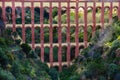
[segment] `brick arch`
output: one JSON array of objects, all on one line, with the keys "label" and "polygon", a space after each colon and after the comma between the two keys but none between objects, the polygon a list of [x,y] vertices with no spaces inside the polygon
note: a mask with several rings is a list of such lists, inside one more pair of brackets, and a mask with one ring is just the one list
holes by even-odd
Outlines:
[{"label": "brick arch", "polygon": [[52,15],[53,23],[54,24],[58,24],[58,19],[56,21],[57,16],[58,17],[58,7],[54,7],[52,8],[52,13],[53,13],[53,9],[54,11],[56,8],[57,11],[54,13],[57,13],[53,15],[53,14]]},{"label": "brick arch", "polygon": [[27,26],[25,29],[25,39],[26,41],[24,42],[28,43],[32,43],[32,38],[31,40],[32,35],[31,37],[32,34],[32,31],[30,30],[32,30],[30,26]]},{"label": "brick arch", "polygon": [[[44,39],[44,43],[49,43],[49,38],[50,34],[49,36],[50,31],[50,27],[46,26],[45,26],[43,30],[44,30]],[[48,30],[45,31],[46,28]]]},{"label": "brick arch", "polygon": [[62,43],[65,43],[67,38],[67,34],[66,36],[67,32],[66,34],[67,30],[67,27],[66,26],[62,26],[61,35],[62,33]]},{"label": "brick arch", "polygon": [[[34,23],[36,24],[40,24],[40,11],[40,7],[34,7],[34,15],[35,13],[34,18]],[[37,12],[38,10],[39,12]]]},{"label": "brick arch", "polygon": [[[49,24],[49,19],[50,13],[49,15],[50,8],[46,6],[44,7],[43,8],[43,15],[44,13],[43,18],[44,24]],[[46,9],[48,10],[45,10]]]},{"label": "brick arch", "polygon": [[58,43],[58,28],[59,27],[55,26],[53,28],[53,43]]},{"label": "brick arch", "polygon": [[84,33],[84,26],[80,26],[79,29],[79,35],[78,33],[79,37],[79,42],[83,42],[84,40],[83,41]]},{"label": "brick arch", "polygon": [[35,52],[40,58],[41,56],[41,47],[40,46],[36,46],[35,48]]},{"label": "brick arch", "polygon": [[75,49],[76,47],[75,46],[71,46],[70,49],[70,60],[72,61],[75,57]]},{"label": "brick arch", "polygon": [[[73,23],[74,25],[75,21],[76,13],[75,12],[76,10],[74,6],[70,7],[70,23]],[[71,17],[71,15],[72,15],[72,16]]]},{"label": "brick arch", "polygon": [[[12,8],[10,6],[7,6],[5,7],[5,14],[6,14],[7,23],[11,24],[12,23]],[[10,11],[8,11],[10,9]],[[8,9],[8,10],[7,10]]]},{"label": "brick arch", "polygon": [[[25,24],[31,24],[31,12],[31,7],[27,6],[26,8],[25,6]],[[27,11],[28,12],[30,13],[30,15],[27,15]],[[29,10],[27,10],[27,9],[28,9]],[[26,22],[27,21],[29,22]]]},{"label": "brick arch", "polygon": [[[15,7],[15,11],[16,19],[16,24],[22,24],[22,8],[20,6],[16,6],[18,7]],[[17,9],[18,9],[18,10],[17,11]]]},{"label": "brick arch", "polygon": [[62,46],[62,62],[66,62],[67,60],[67,46]]},{"label": "brick arch", "polygon": [[50,57],[49,58],[50,54],[50,47],[46,46],[45,48],[44,46],[44,61],[46,62],[50,62],[50,59],[49,61]]},{"label": "brick arch", "polygon": [[70,29],[70,40],[71,42],[75,42],[75,31],[76,27],[75,26],[71,26]]},{"label": "brick arch", "polygon": [[58,62],[58,56],[59,58],[58,50],[58,46],[54,46],[53,49],[53,62]]},{"label": "brick arch", "polygon": [[41,28],[39,26],[35,26],[34,30],[35,42],[36,43],[40,43],[41,40],[40,39]]},{"label": "brick arch", "polygon": [[85,11],[84,7],[79,7],[78,10],[78,17],[79,23],[84,23],[84,9]]},{"label": "brick arch", "polygon": [[90,42],[92,37],[92,34],[94,34],[93,31],[93,25],[88,25],[87,28],[88,40],[88,42]]}]

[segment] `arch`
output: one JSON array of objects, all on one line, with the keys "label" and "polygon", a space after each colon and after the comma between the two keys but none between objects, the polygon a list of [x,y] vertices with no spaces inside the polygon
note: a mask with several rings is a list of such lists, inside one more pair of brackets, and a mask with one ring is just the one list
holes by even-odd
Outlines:
[{"label": "arch", "polygon": [[44,60],[45,62],[49,62],[49,58],[50,48],[49,47],[45,47],[44,50]]},{"label": "arch", "polygon": [[22,28],[20,27],[16,27],[16,31],[21,38],[22,38]]},{"label": "arch", "polygon": [[35,27],[34,31],[35,33],[35,43],[40,43],[40,27]]},{"label": "arch", "polygon": [[53,60],[54,62],[58,62],[58,48],[59,47],[55,46],[53,48]]},{"label": "arch", "polygon": [[43,9],[44,13],[43,11],[43,16],[44,24],[49,24],[49,7],[44,7]]},{"label": "arch", "polygon": [[70,40],[71,42],[75,42],[75,28],[77,27],[73,26],[71,27],[70,28]]},{"label": "arch", "polygon": [[83,7],[79,7],[78,13],[79,23],[84,23],[84,8]]},{"label": "arch", "polygon": [[53,7],[52,12],[52,16],[53,24],[57,24],[58,22],[58,8],[57,7]]},{"label": "arch", "polygon": [[44,29],[44,43],[49,43],[49,27],[44,27],[43,31]]},{"label": "arch", "polygon": [[26,7],[25,10],[25,24],[31,24],[31,8],[30,7]]},{"label": "arch", "polygon": [[116,6],[115,5],[112,9],[112,15],[113,13],[112,17],[118,16],[118,7]]},{"label": "arch", "polygon": [[107,23],[109,22],[109,17],[110,9],[107,5],[105,8],[104,6],[104,22]]},{"label": "arch", "polygon": [[32,33],[31,35],[31,28],[30,27],[26,27],[25,29],[25,33],[26,35],[25,36],[26,40],[25,38],[26,42],[25,40],[26,43],[31,43],[32,40],[31,39],[32,35],[31,37]]},{"label": "arch", "polygon": [[65,43],[66,41],[67,36],[66,35],[67,29],[64,25],[64,28],[63,26],[61,31],[62,35],[62,43]]},{"label": "arch", "polygon": [[71,7],[70,10],[70,23],[75,23],[76,15],[75,11],[76,13],[75,7]]},{"label": "arch", "polygon": [[67,46],[62,46],[62,60],[63,62],[67,61]]},{"label": "arch", "polygon": [[58,43],[58,27],[56,26],[57,27],[53,27],[53,43]]},{"label": "arch", "polygon": [[22,11],[21,7],[16,7],[15,10],[16,20],[16,24],[22,24]]},{"label": "arch", "polygon": [[78,32],[79,38],[79,42],[83,42],[84,36],[84,31],[83,26],[80,26],[79,29],[79,34]]},{"label": "arch", "polygon": [[96,7],[96,23],[100,23],[101,21],[101,7],[97,6],[99,7]]},{"label": "arch", "polygon": [[70,51],[70,60],[72,61],[75,57],[75,49],[76,47],[75,46],[71,46]]},{"label": "arch", "polygon": [[38,46],[36,46],[35,48],[35,52],[40,58],[41,56],[41,48]]},{"label": "arch", "polygon": [[92,25],[89,25],[87,28],[88,40],[88,42],[90,42],[92,37]]},{"label": "arch", "polygon": [[61,10],[61,22],[62,24],[66,24],[67,22],[67,8],[66,7],[62,7]]},{"label": "arch", "polygon": [[6,14],[5,12],[6,15],[7,23],[12,24],[12,8],[8,6],[7,8],[6,6]]},{"label": "arch", "polygon": [[34,10],[34,23],[36,24],[40,24],[40,8],[39,7],[35,7]]},{"label": "arch", "polygon": [[88,23],[92,23],[93,21],[93,8],[92,7],[88,7],[87,10],[87,21]]}]

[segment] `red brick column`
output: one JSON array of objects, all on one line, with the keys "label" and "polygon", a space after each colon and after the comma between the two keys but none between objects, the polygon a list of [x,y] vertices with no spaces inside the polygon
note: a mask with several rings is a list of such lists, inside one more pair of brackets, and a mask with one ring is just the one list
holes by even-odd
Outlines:
[{"label": "red brick column", "polygon": [[59,67],[59,71],[62,71],[62,43],[61,30],[61,2],[59,2],[58,9],[58,40],[59,46],[58,53],[58,57]]},{"label": "red brick column", "polygon": [[15,25],[16,23],[16,22],[15,18],[16,20],[15,15],[15,0],[12,0],[12,20],[13,28],[13,32],[16,31]]},{"label": "red brick column", "polygon": [[50,8],[49,15],[50,27],[50,35],[49,39],[50,43],[50,56],[49,54],[50,60],[50,65],[52,68],[53,64],[53,37],[52,24],[52,2],[50,2]]},{"label": "red brick column", "polygon": [[75,53],[75,57],[77,57],[79,53],[79,33],[78,35],[79,28],[78,15],[78,8],[79,10],[78,6],[79,0],[77,0],[76,3],[76,24],[75,37],[76,46]]},{"label": "red brick column", "polygon": [[101,25],[103,31],[104,28],[104,2],[102,1],[101,14]]},{"label": "red brick column", "polygon": [[31,5],[31,17],[32,21],[31,19],[32,27],[32,48],[35,49],[35,41],[34,28],[34,2],[32,0]]},{"label": "red brick column", "polygon": [[85,49],[87,46],[87,41],[88,43],[87,38],[87,2],[85,2],[84,15],[84,39]]},{"label": "red brick column", "polygon": [[24,0],[22,2],[22,39],[24,43],[25,41],[25,9],[24,4]]},{"label": "red brick column", "polygon": [[44,35],[43,22],[43,2],[40,2],[40,18],[41,30],[40,36],[41,42],[41,61],[44,62]]},{"label": "red brick column", "polygon": [[67,49],[67,58],[68,66],[70,66],[70,1],[68,0],[67,5],[67,39],[66,43],[68,44]]},{"label": "red brick column", "polygon": [[97,3],[93,2],[93,23],[92,32],[92,36],[94,36],[96,28],[96,4]]},{"label": "red brick column", "polygon": [[5,15],[6,13],[5,8],[5,4],[4,0],[2,0],[2,17],[5,23],[6,21],[6,15]]}]

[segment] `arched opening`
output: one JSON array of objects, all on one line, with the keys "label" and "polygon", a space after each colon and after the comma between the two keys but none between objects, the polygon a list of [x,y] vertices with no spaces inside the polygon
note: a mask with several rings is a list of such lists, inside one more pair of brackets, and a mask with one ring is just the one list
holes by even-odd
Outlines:
[{"label": "arched opening", "polygon": [[55,6],[52,10],[52,12],[53,24],[57,24],[58,22],[58,8],[56,7]]},{"label": "arched opening", "polygon": [[100,23],[101,21],[101,7],[97,7],[96,10],[96,23]]},{"label": "arched opening", "polygon": [[53,43],[58,43],[58,27],[53,27]]},{"label": "arched opening", "polygon": [[8,24],[12,24],[12,8],[10,7],[6,7],[6,16],[7,22]]},{"label": "arched opening", "polygon": [[80,45],[79,48],[79,54],[81,55],[82,50],[84,49],[84,45]]},{"label": "arched opening", "polygon": [[90,42],[92,37],[92,26],[90,24],[87,29],[88,38],[88,42]]},{"label": "arched opening", "polygon": [[79,42],[83,42],[84,37],[84,33],[83,26],[80,26],[79,29],[79,35],[78,33],[79,37]]},{"label": "arched opening", "polygon": [[70,27],[70,40],[71,42],[75,42],[75,27],[73,26],[74,27]]},{"label": "arched opening", "polygon": [[31,24],[31,9],[28,7],[26,7],[25,10],[25,24]]},{"label": "arched opening", "polygon": [[40,27],[35,27],[34,31],[35,33],[35,43],[40,43]]},{"label": "arched opening", "polygon": [[65,43],[66,41],[66,34],[67,30],[66,27],[62,27],[62,32],[61,30],[62,34],[62,43]]},{"label": "arched opening", "polygon": [[44,29],[44,43],[49,43],[49,29],[50,28],[46,27]]},{"label": "arched opening", "polygon": [[15,10],[16,20],[16,24],[22,24],[22,9],[20,7],[16,7]]},{"label": "arched opening", "polygon": [[44,21],[44,24],[49,24],[49,9],[50,8],[46,7],[44,9],[43,15],[44,13],[44,19],[43,17]]},{"label": "arched opening", "polygon": [[56,46],[54,47],[53,48],[53,60],[54,62],[58,62],[58,47]]},{"label": "arched opening", "polygon": [[41,48],[40,47],[36,47],[35,49],[35,53],[40,57],[41,57]]},{"label": "arched opening", "polygon": [[70,60],[72,61],[75,57],[75,46],[71,46],[70,51]]},{"label": "arched opening", "polygon": [[78,13],[79,23],[84,23],[84,9],[81,7],[80,6]]},{"label": "arched opening", "polygon": [[25,31],[26,35],[25,36],[26,40],[25,38],[26,42],[27,43],[31,43],[31,34],[32,36],[31,32],[31,28],[29,27],[27,27]]},{"label": "arched opening", "polygon": [[17,26],[16,31],[21,38],[22,38],[22,28],[18,27]]},{"label": "arched opening", "polygon": [[113,17],[118,16],[118,7],[114,6],[116,7],[113,7],[112,12],[113,16],[112,14]]},{"label": "arched opening", "polygon": [[88,7],[87,10],[87,19],[88,23],[92,23],[93,22],[92,18],[93,20],[93,16],[92,13],[93,15],[93,11],[92,7]]},{"label": "arched opening", "polygon": [[62,61],[65,62],[67,61],[67,48],[68,47],[64,46],[62,48]]},{"label": "arched opening", "polygon": [[58,71],[59,70],[59,66],[53,66],[55,67],[52,67]]},{"label": "arched opening", "polygon": [[75,11],[75,7],[71,7],[70,10],[70,23],[75,23],[75,15],[76,17],[75,13],[76,15]]},{"label": "arched opening", "polygon": [[104,10],[104,22],[107,23],[109,22],[109,18],[110,8],[109,7],[105,7]]},{"label": "arched opening", "polygon": [[49,62],[49,56],[50,48],[49,47],[45,47],[44,50],[44,60],[45,62]]},{"label": "arched opening", "polygon": [[62,24],[66,24],[67,22],[67,11],[66,7],[62,7],[61,12],[61,22]]},{"label": "arched opening", "polygon": [[35,24],[39,24],[40,22],[40,8],[36,7],[34,9],[34,22]]}]

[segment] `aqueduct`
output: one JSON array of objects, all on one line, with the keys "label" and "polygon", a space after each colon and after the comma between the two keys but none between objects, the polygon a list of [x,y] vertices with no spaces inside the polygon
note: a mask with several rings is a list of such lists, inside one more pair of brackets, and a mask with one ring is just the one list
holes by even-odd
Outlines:
[{"label": "aqueduct", "polygon": [[[0,3],[0,8],[7,28],[11,28],[13,32],[14,31],[17,31],[18,28],[20,28],[22,34],[21,34],[23,42],[26,42],[26,29],[29,28],[30,28],[31,32],[31,40],[30,44],[33,49],[35,50],[37,47],[40,48],[40,56],[43,63],[44,61],[44,55],[45,49],[43,48],[49,48],[49,63],[50,67],[54,66],[59,65],[59,69],[61,72],[63,64],[64,66],[66,63],[68,67],[71,63],[71,57],[70,55],[71,51],[71,47],[74,47],[75,51],[74,52],[74,56],[76,57],[78,56],[80,51],[79,50],[81,46],[87,47],[88,43],[89,43],[88,36],[88,28],[90,25],[92,29],[91,33],[94,34],[97,28],[97,26],[100,26],[101,29],[104,29],[104,26],[112,20],[113,14],[113,9],[116,8],[116,14],[120,19],[120,1],[112,2],[92,2],[77,0],[1,0]],[[55,24],[53,21],[53,16],[52,12],[54,8],[57,8],[58,13],[57,11],[58,16],[57,21]],[[30,9],[30,15],[31,19],[29,23],[27,25],[25,17],[27,16],[25,12],[26,12],[26,8]],[[58,54],[58,62],[54,62],[53,58],[54,54],[53,56],[54,50],[53,52],[54,47],[56,47],[58,48],[58,52],[55,54]],[[49,34],[48,38],[49,42],[47,44],[45,41],[44,37],[45,31],[44,33],[44,28],[48,28]],[[48,16],[49,21],[50,22],[46,23],[44,21],[45,16],[43,15],[44,13],[44,9],[47,8],[49,16]],[[16,23],[16,18],[19,17],[20,17],[18,14],[16,17],[17,12],[15,11],[20,8],[21,12],[21,23]],[[36,28],[40,29],[39,35],[39,39],[41,41],[36,43],[35,33],[35,30]],[[66,47],[66,55],[67,55],[65,63],[63,62],[62,57],[62,53],[63,47]],[[40,12],[38,19],[38,23],[35,22],[35,16],[36,14],[34,12],[35,8],[38,8]],[[54,42],[53,39],[54,38],[53,31],[54,28],[56,28],[58,37],[58,41]],[[64,11],[65,9],[66,13],[66,22],[62,22],[62,17],[61,19],[62,13],[61,14],[62,9]],[[84,36],[83,37],[83,41],[79,41],[79,29],[82,28]],[[62,39],[63,35],[62,34],[62,28],[66,28],[66,41],[63,42]],[[71,32],[71,28],[74,28],[75,35],[74,36],[75,40],[71,42],[71,38],[70,34]],[[75,12],[75,19],[73,20],[71,20],[70,15],[70,9],[73,9]],[[108,17],[108,21],[106,23],[104,14],[107,7],[109,11]],[[90,16],[88,16],[88,9],[90,9],[92,10],[91,14],[91,20],[89,23],[88,19]],[[100,13],[98,17],[99,21],[96,21],[97,17],[96,16],[96,10],[99,9],[100,9]],[[83,19],[83,20],[80,21],[79,16],[79,12],[80,12],[83,11],[84,15],[82,15]],[[11,22],[8,22],[7,19],[11,19]],[[9,15],[7,12],[8,9]]]}]

